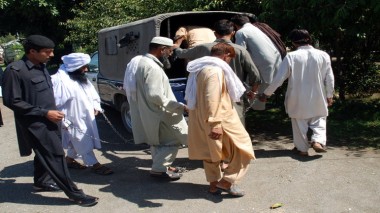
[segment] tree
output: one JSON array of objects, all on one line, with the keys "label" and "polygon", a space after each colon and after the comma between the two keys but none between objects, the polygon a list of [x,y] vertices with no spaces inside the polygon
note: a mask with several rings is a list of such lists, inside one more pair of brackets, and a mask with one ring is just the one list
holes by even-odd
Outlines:
[{"label": "tree", "polygon": [[262,2],[263,12],[260,17],[270,23],[281,32],[285,34],[293,28],[299,27],[307,29],[312,33],[314,40],[319,41],[320,48],[326,50],[336,60],[333,64],[334,71],[336,78],[336,83],[340,99],[344,100],[347,93],[357,95],[362,95],[371,94],[378,91],[380,87],[380,81],[379,74],[373,59],[375,52],[380,50],[380,26],[378,21],[380,17],[380,6],[377,0],[349,0],[345,1],[339,0],[330,1],[322,0],[314,0],[306,1],[302,0],[286,1],[284,0],[276,1],[265,0]]},{"label": "tree", "polygon": [[[97,33],[100,29],[118,25],[164,13],[180,11],[186,11],[223,10],[232,10],[241,11],[240,8],[244,8],[244,11],[257,11],[259,7],[259,1],[250,1],[240,0],[236,1],[218,0],[195,0],[191,1],[185,0],[110,0],[106,1],[100,0],[89,0],[75,6],[72,11],[75,17],[62,24],[65,25],[70,32],[65,41],[71,43],[75,44],[75,48],[88,52],[92,52],[96,50],[97,44]],[[154,4],[154,7],[149,6]]]},{"label": "tree", "polygon": [[21,38],[31,34],[42,34],[52,39],[58,46],[56,49],[56,55],[59,57],[55,57],[53,63],[60,63],[60,55],[71,51],[70,45],[64,45],[62,42],[68,32],[64,26],[59,23],[65,22],[69,18],[73,17],[74,14],[70,13],[72,7],[84,0],[69,0],[71,1],[63,0],[0,0],[0,36],[11,34],[14,35],[19,34]]}]

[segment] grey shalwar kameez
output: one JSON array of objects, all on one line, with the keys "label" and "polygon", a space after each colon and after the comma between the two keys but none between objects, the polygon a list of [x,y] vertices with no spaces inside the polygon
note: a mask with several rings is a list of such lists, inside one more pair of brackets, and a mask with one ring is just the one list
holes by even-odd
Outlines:
[{"label": "grey shalwar kameez", "polygon": [[146,143],[151,145],[151,151],[153,163],[152,166],[152,171],[157,172],[165,172],[175,159],[180,145],[186,144],[187,134],[187,124],[183,116],[184,105],[178,102],[175,97],[170,85],[169,80],[163,69],[162,63],[154,56],[150,54],[147,54],[140,59],[135,75],[136,83],[136,99],[129,99],[130,109],[132,121],[132,127],[135,143]]}]

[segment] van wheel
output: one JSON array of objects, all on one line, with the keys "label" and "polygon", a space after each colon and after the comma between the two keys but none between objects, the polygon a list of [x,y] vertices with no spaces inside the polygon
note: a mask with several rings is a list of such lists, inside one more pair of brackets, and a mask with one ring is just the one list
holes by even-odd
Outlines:
[{"label": "van wheel", "polygon": [[130,113],[129,105],[128,101],[125,101],[121,106],[121,115],[124,126],[129,133],[132,133],[132,123]]}]

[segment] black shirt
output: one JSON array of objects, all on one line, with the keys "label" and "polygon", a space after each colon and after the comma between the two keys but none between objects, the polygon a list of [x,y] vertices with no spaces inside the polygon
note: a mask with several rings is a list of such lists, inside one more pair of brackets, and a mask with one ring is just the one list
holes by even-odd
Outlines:
[{"label": "black shirt", "polygon": [[54,110],[56,109],[52,85],[51,78],[44,64],[35,65],[24,56],[22,60],[10,64],[4,73],[3,97],[4,105],[8,107],[14,111],[16,117],[23,116],[45,116],[48,110]]},{"label": "black shirt", "polygon": [[45,116],[49,110],[56,110],[56,108],[51,78],[44,64],[39,64],[35,65],[24,56],[22,60],[11,63],[4,72],[3,87],[3,104],[14,111],[16,127],[20,152],[23,157],[31,154],[31,148],[41,148],[38,144],[42,145],[45,149],[57,155],[64,155],[64,153],[59,136],[59,130],[57,124],[47,119]]}]

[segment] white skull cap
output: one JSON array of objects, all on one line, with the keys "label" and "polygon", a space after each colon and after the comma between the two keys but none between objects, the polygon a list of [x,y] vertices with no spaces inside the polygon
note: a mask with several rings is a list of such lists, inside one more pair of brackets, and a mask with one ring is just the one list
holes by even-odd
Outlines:
[{"label": "white skull cap", "polygon": [[169,46],[172,47],[173,45],[173,40],[169,38],[163,37],[154,37],[151,41],[150,43],[160,44],[165,46]]}]

